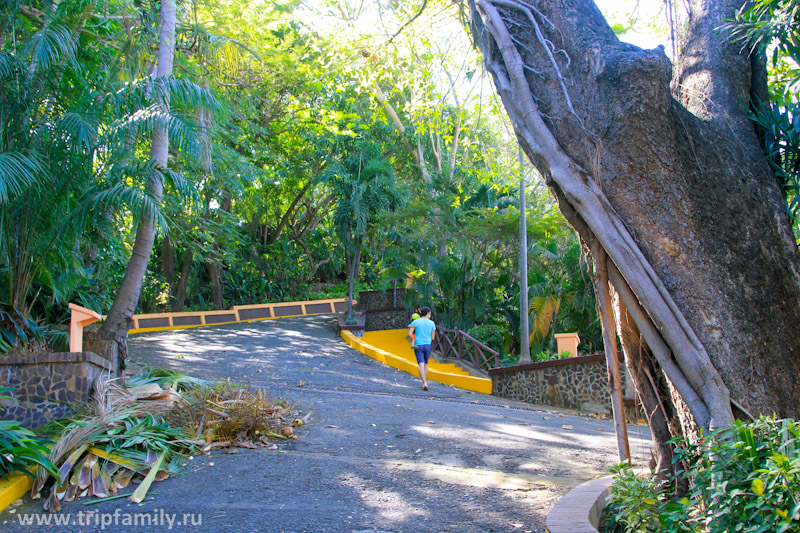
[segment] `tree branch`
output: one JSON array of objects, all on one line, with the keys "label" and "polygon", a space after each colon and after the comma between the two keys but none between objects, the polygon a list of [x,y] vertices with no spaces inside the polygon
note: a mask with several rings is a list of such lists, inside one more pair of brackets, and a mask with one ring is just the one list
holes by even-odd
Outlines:
[{"label": "tree branch", "polygon": [[421,16],[427,5],[427,0],[423,0],[421,5],[417,12],[412,18],[405,22],[387,42],[382,45],[386,47],[393,42],[393,40],[397,37],[410,25],[418,18]]}]

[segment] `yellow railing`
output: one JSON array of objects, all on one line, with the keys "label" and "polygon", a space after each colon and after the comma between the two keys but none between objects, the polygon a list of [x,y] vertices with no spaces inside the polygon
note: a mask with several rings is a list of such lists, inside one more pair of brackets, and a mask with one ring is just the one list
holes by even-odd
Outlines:
[{"label": "yellow railing", "polygon": [[342,298],[320,300],[272,303],[235,306],[227,310],[141,314],[133,315],[133,323],[128,333],[134,333],[198,327],[208,325],[216,325],[299,316],[332,313],[347,310],[347,298]]}]

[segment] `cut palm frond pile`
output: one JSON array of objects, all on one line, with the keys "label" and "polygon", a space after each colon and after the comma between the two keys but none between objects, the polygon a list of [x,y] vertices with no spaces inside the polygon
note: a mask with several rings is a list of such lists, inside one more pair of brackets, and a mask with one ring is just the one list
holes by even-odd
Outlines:
[{"label": "cut palm frond pile", "polygon": [[284,400],[271,400],[260,391],[254,392],[227,382],[216,384],[159,369],[147,369],[130,378],[125,387],[110,379],[97,379],[91,403],[77,413],[63,428],[48,457],[58,470],[58,475],[39,468],[31,492],[33,499],[46,495],[43,506],[46,511],[59,512],[62,501],[71,501],[84,496],[107,498],[122,497],[121,491],[134,483],[139,483],[137,490],[128,496],[130,500],[138,503],[144,499],[153,481],[160,481],[179,471],[183,457],[216,448],[234,446],[249,448],[265,445],[273,438],[295,438],[294,429],[307,423],[310,413],[302,418]]},{"label": "cut palm frond pile", "polygon": [[248,448],[269,444],[270,439],[296,438],[293,428],[300,427],[308,421],[310,413],[299,419],[292,406],[281,400],[275,401],[268,398],[261,390],[253,391],[226,381],[209,388],[199,388],[188,391],[184,398],[189,401],[187,406],[172,411],[168,416],[174,425],[183,427],[190,431],[194,431],[195,439],[194,444],[206,449],[233,446]]}]

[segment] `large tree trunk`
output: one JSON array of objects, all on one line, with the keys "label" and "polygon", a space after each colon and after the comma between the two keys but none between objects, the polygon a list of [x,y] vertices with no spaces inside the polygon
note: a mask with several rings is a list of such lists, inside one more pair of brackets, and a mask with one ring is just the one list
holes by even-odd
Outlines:
[{"label": "large tree trunk", "polygon": [[[139,299],[143,279],[154,244],[155,224],[153,213],[143,212],[138,226],[132,254],[124,277],[117,292],[114,302],[99,333],[100,338],[115,340],[119,346],[119,357],[120,365],[124,366],[128,326]],[[156,75],[156,79],[169,77],[172,73],[175,41],[176,11],[175,0],[162,0],[160,9],[161,21]],[[161,170],[168,167],[168,143],[167,120],[158,122],[153,128],[151,146],[151,158]],[[151,176],[147,185],[155,204],[160,205],[163,192],[163,186],[160,176]],[[169,112],[169,103],[166,90],[159,102],[160,111],[165,117]]]},{"label": "large tree trunk", "polygon": [[592,0],[470,0],[473,31],[522,146],[553,192],[563,213],[587,244],[601,246],[607,254],[609,278],[648,346],[641,354],[664,376],[677,395],[663,400],[685,405],[688,410],[677,408],[684,432],[696,425],[707,428],[729,424],[735,413],[799,415],[800,386],[800,260],[777,185],[764,160],[756,132],[746,113],[751,94],[762,91],[762,73],[738,45],[732,45],[718,28],[742,4],[741,0],[693,0],[686,42],[673,70],[662,49],[645,51],[618,41]]}]

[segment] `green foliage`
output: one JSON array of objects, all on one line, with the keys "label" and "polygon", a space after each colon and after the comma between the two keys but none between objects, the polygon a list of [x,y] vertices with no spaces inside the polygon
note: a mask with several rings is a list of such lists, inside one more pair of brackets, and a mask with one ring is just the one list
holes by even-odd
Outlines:
[{"label": "green foliage", "polygon": [[41,339],[41,331],[37,324],[32,320],[24,316],[17,310],[0,307],[0,352],[9,352],[12,348],[25,346],[30,342]]},{"label": "green foliage", "polygon": [[573,233],[562,231],[532,244],[529,259],[529,294],[532,323],[530,345],[532,351],[555,351],[556,345],[553,334],[561,332],[578,332],[581,339],[581,351],[589,353],[602,348],[602,334],[596,310],[594,293],[588,261],[583,257],[581,247]]},{"label": "green foliage", "polygon": [[800,235],[798,226],[800,178],[800,102],[797,97],[800,91],[800,2],[796,0],[760,0],[744,4],[733,20],[727,21],[724,27],[730,32],[732,39],[754,50],[768,54],[769,102],[753,102],[751,115],[763,133],[765,154],[785,198],[788,214],[796,235]]},{"label": "green foliage", "polygon": [[489,324],[481,324],[473,327],[466,331],[471,336],[477,340],[493,349],[502,355],[507,353],[507,344],[510,339],[510,333],[507,328],[501,325]]},{"label": "green foliage", "polygon": [[127,380],[126,386],[129,388],[137,387],[154,383],[159,385],[165,389],[169,387],[177,391],[181,391],[201,387],[209,387],[214,385],[214,382],[185,375],[172,370],[145,366]]},{"label": "green foliage", "polygon": [[763,129],[765,136],[764,144],[767,160],[774,172],[779,185],[786,201],[788,214],[793,226],[797,227],[800,210],[800,147],[800,106],[784,107],[776,104],[760,106],[752,116],[753,120]]},{"label": "green foliage", "polygon": [[796,100],[800,87],[800,11],[800,2],[796,0],[759,0],[746,3],[741,7],[734,20],[727,21],[725,28],[731,32],[731,38],[747,45],[753,49],[759,49],[768,53],[771,67],[771,100],[778,103]]},{"label": "green foliage", "polygon": [[607,522],[621,525],[625,531],[691,532],[696,531],[723,533],[734,531],[751,532],[773,532],[798,531],[800,525],[800,423],[787,419],[762,418],[750,423],[735,422],[732,426],[718,430],[694,443],[679,439],[676,460],[687,466],[677,474],[689,482],[689,493],[684,497],[673,497],[668,489],[673,483],[660,482],[653,476],[637,476],[627,469],[618,468]]},{"label": "green foliage", "polygon": [[[10,474],[23,474],[34,477],[34,469],[39,467],[54,475],[58,473],[56,467],[46,458],[49,451],[47,447],[48,441],[39,437],[33,432],[20,426],[15,420],[0,420],[0,477],[5,478]],[[12,387],[0,387],[0,400],[14,400],[5,393],[11,392],[16,389]]]},{"label": "green foliage", "polygon": [[505,354],[500,357],[499,366],[502,367],[514,366],[514,365],[518,364],[519,359],[519,355],[515,354]]},{"label": "green foliage", "polygon": [[69,340],[68,333],[63,330],[56,329],[47,325],[42,325],[30,318],[25,316],[18,310],[0,304],[0,353],[15,351],[21,353],[29,351],[44,351],[48,350],[57,351],[62,351],[67,348]]},{"label": "green foliage", "polygon": [[569,351],[563,351],[560,353],[553,353],[545,351],[532,355],[531,359],[538,362],[542,362],[560,359],[565,359],[571,356]]},{"label": "green foliage", "polygon": [[[141,215],[154,216],[164,230],[169,222],[146,189],[147,182],[157,181],[189,203],[195,201],[194,186],[180,174],[159,168],[149,159],[149,137],[156,125],[165,124],[174,148],[186,156],[197,149],[193,109],[217,110],[215,97],[187,79],[160,79],[155,81],[146,73],[154,45],[150,7],[139,8],[127,2],[108,3],[101,9],[94,2],[80,1],[56,3],[30,19],[11,4],[0,6],[3,19],[0,44],[0,176],[0,284],[4,289],[6,303],[26,317],[34,315],[52,322],[66,318],[68,301],[92,301],[106,307],[127,255],[119,253],[130,228]],[[169,95],[173,111],[165,115],[156,104],[161,95]],[[145,26],[131,32],[122,20],[136,20]]]},{"label": "green foliage", "polygon": [[653,531],[660,531],[660,523],[659,519],[660,507],[667,499],[669,486],[656,480],[654,476],[642,475],[637,474],[627,463],[621,463],[609,470],[616,477],[607,501],[605,524],[605,531],[615,531],[619,528],[626,533]]},{"label": "green foliage", "polygon": [[[224,306],[346,295],[342,282],[352,276],[357,289],[405,282],[406,272],[417,272],[417,298],[435,307],[438,322],[464,329],[488,323],[508,331],[498,349],[505,353],[519,344],[518,223],[516,142],[505,133],[496,96],[487,97],[477,74],[481,62],[459,24],[442,24],[443,18],[458,11],[450,3],[433,19],[427,10],[390,44],[366,26],[327,17],[326,28],[309,29],[314,20],[299,22],[296,2],[268,2],[253,10],[249,1],[196,2],[181,16],[177,32],[174,77],[153,81],[148,73],[157,44],[159,13],[154,2],[60,2],[31,18],[23,16],[12,4],[0,4],[0,282],[7,303],[24,318],[40,324],[66,322],[69,301],[106,313],[126,269],[136,225],[143,215],[157,220],[156,251],[150,259],[136,313],[209,308]],[[550,314],[535,348],[544,352],[555,328],[579,331],[586,345],[594,340],[593,299],[581,284],[586,268],[575,253],[577,242],[546,195],[535,190],[528,209],[529,239],[556,254],[531,264],[532,296],[560,302],[558,312]],[[149,158],[151,132],[166,124],[171,147],[169,171],[158,168]],[[380,6],[382,20],[406,21],[417,11],[401,3]],[[403,126],[399,127],[374,95],[377,83]],[[160,206],[146,184],[162,182],[166,193]],[[319,282],[340,287],[323,294],[311,288]],[[164,113],[156,103],[169,95],[170,113]],[[365,54],[351,54],[353,44]]]}]

